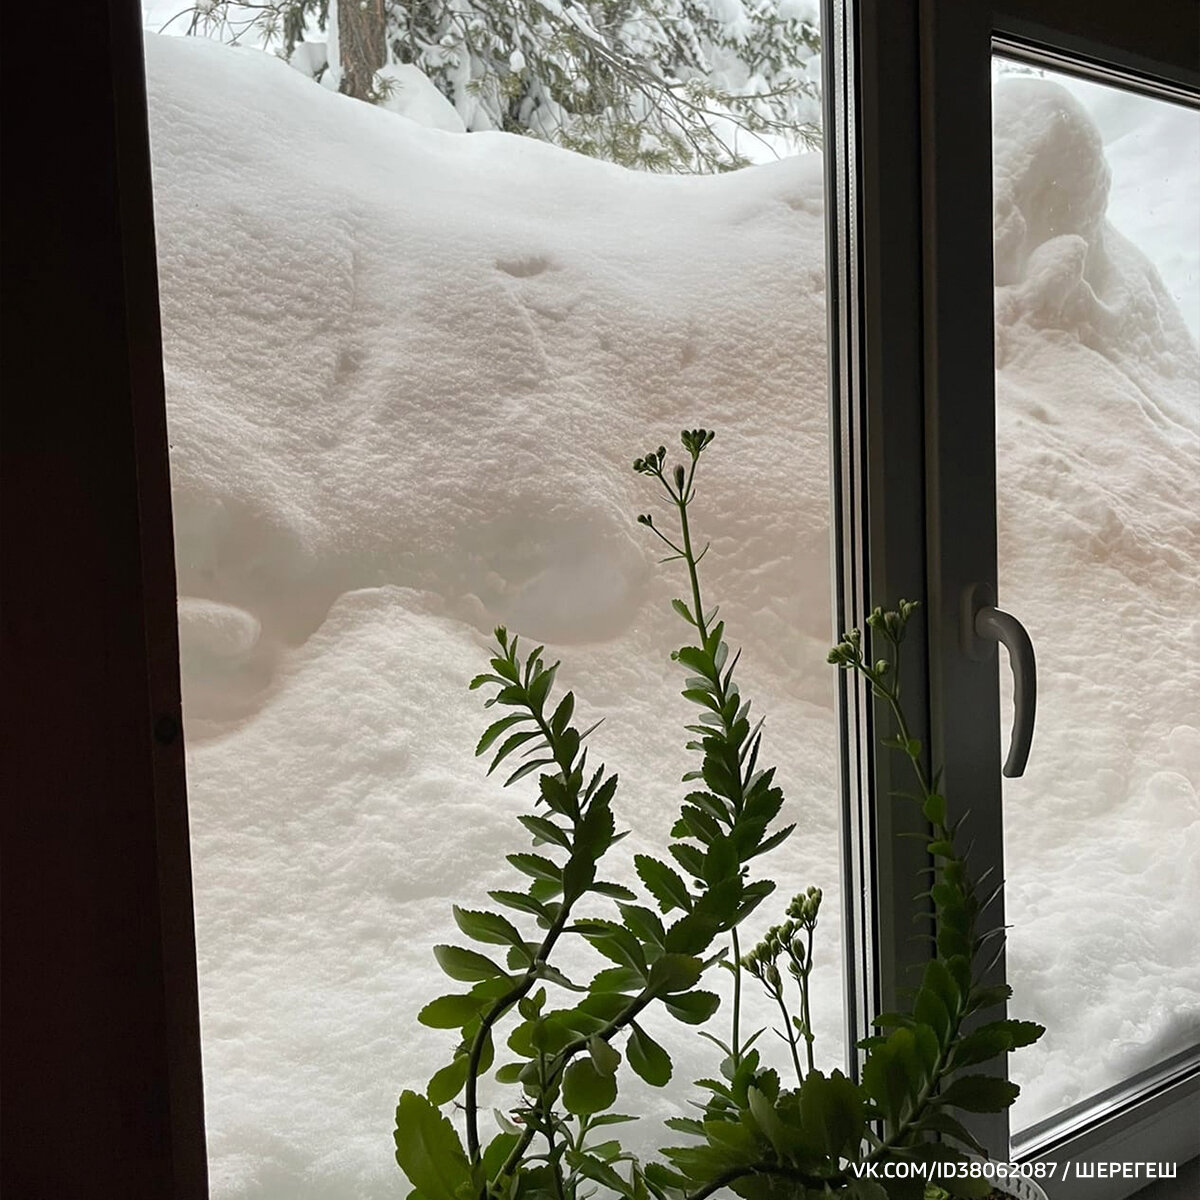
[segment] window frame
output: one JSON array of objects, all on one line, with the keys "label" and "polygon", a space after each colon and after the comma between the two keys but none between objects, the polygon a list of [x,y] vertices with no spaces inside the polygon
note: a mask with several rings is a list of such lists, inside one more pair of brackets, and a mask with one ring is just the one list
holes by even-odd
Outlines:
[{"label": "window frame", "polygon": [[[873,600],[920,599],[924,605],[923,673],[910,671],[906,687],[926,753],[944,770],[944,788],[952,808],[970,796],[975,870],[1003,879],[998,652],[973,663],[959,650],[960,598],[970,584],[997,586],[995,413],[992,293],[991,62],[994,50],[1123,82],[1158,95],[1200,95],[1200,43],[1183,2],[1148,0],[1136,13],[1108,0],[825,0],[826,66],[830,275],[835,285],[830,330],[838,603],[842,628],[861,626]],[[910,897],[915,870],[930,865],[918,842],[896,834],[927,830],[889,805],[895,762],[876,753],[871,702],[859,683],[843,681],[843,820],[849,1045],[870,1032],[870,1017],[889,1007],[928,956],[909,933],[926,906]],[[1090,1103],[1011,1140],[1007,1113],[976,1119],[971,1130],[996,1153],[1016,1159],[1120,1160],[1193,1158],[1200,1119],[1200,1052],[1113,1091],[1100,1108]],[[1050,1187],[1055,1200],[1102,1195],[1092,1180]],[[1107,1200],[1130,1194],[1142,1182],[1110,1181]],[[987,914],[989,927],[1004,925],[1003,893]],[[988,982],[1006,978],[1002,954]],[[1001,1060],[982,1069],[1006,1071]]]},{"label": "window frame", "polygon": [[[36,5],[12,12],[5,44],[6,150],[23,175],[5,190],[8,382],[36,384],[5,416],[5,625],[35,638],[18,653],[6,642],[6,690],[29,716],[5,729],[17,752],[5,767],[23,799],[5,806],[5,1182],[96,1195],[204,1197],[207,1193],[197,985],[175,618],[175,586],[140,6],[136,0],[108,0],[54,31],[59,56],[94,64],[93,103],[81,108],[69,88],[34,105],[22,100],[45,82],[42,57],[25,51],[46,37]],[[1070,0],[823,0],[831,154],[827,156],[836,595],[839,626],[861,625],[874,598],[925,600],[925,621],[913,634],[914,731],[947,766],[951,795],[983,788],[999,852],[997,660],[964,668],[953,647],[955,584],[976,566],[961,559],[961,536],[946,516],[955,451],[980,448],[969,432],[939,420],[939,396],[973,397],[977,433],[992,423],[989,170],[983,160],[993,38],[1043,55],[1064,54],[1172,87],[1200,88],[1186,2],[1141,0],[1134,29],[1125,3]],[[925,863],[910,813],[887,802],[896,764],[876,754],[871,697],[842,674],[847,997],[853,1037],[863,1036],[871,1015],[894,1004],[908,972],[925,958],[910,937],[913,871]],[[1140,1081],[1138,1094],[1031,1154],[1111,1156],[1123,1138],[1166,1158],[1200,1099],[1200,1074]],[[107,568],[88,580],[94,603],[71,612],[46,601],[46,580],[67,580],[57,545],[82,546]],[[949,184],[943,165],[958,148],[978,173],[965,223],[939,221]],[[960,731],[947,689],[965,670],[984,698],[971,729]],[[82,529],[61,480],[80,478],[104,519]],[[81,396],[97,410],[94,441],[61,435],[78,427]],[[82,799],[74,809],[49,802],[49,776]],[[47,898],[40,906],[8,902],[35,881]],[[63,955],[58,975],[46,974],[37,957],[51,947]],[[63,198],[106,221],[64,218]],[[994,507],[991,542],[979,550],[980,569],[994,571]],[[130,1012],[144,1014],[133,1042],[121,1041]],[[94,1037],[63,1038],[73,1020],[85,1020]],[[54,627],[66,617],[79,625],[67,643]],[[70,322],[75,353],[63,354],[63,324]],[[123,971],[136,935],[138,971]],[[112,704],[102,720],[87,716],[95,702]],[[97,1102],[121,1118],[95,1122]],[[80,901],[88,913],[87,940],[79,934]],[[982,269],[990,287],[967,294]],[[62,1130],[70,1128],[71,1153],[61,1153]]]}]

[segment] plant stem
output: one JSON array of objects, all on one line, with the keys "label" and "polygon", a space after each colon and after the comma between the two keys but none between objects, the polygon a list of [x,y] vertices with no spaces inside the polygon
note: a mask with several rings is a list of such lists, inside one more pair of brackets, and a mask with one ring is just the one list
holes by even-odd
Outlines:
[{"label": "plant stem", "polygon": [[802,1069],[791,1015],[788,1011],[782,989],[778,990],[769,989],[776,1000],[778,1006],[783,1017],[785,1034],[790,1050],[796,1072],[798,1082],[803,1082],[804,1074]]},{"label": "plant stem", "polygon": [[[619,1013],[594,1035],[606,1041],[633,1021],[636,1016],[656,998],[657,993],[646,990],[642,991]],[[494,1192],[497,1185],[520,1163],[536,1132],[531,1126],[527,1125],[518,1142],[510,1152],[495,1178],[486,1185],[483,1193],[484,1197]],[[579,1037],[565,1046],[556,1056],[554,1068],[545,1079],[543,1092],[553,1085],[564,1070],[570,1059],[587,1046],[589,1038]]]},{"label": "plant stem", "polygon": [[731,931],[733,958],[733,977],[732,1034],[731,1046],[733,1051],[733,1060],[735,1068],[740,1064],[741,1058],[740,1026],[742,974],[740,948],[736,925]]},{"label": "plant stem", "polygon": [[702,642],[707,639],[707,629],[705,624],[696,560],[692,549],[687,511],[688,500],[679,497],[676,501],[680,516],[684,555],[688,570],[691,585],[696,624]]},{"label": "plant stem", "polygon": [[809,926],[806,937],[806,964],[801,983],[801,994],[802,1020],[804,1024],[804,1034],[806,1042],[807,1062],[809,1072],[814,1071],[814,1045],[815,1037],[812,1030],[809,1000],[809,982],[812,965],[813,930]]},{"label": "plant stem", "polygon": [[[683,490],[674,500],[679,511],[684,555],[691,586],[696,626],[702,644],[707,641],[708,632],[705,620],[696,558],[693,551],[687,511],[696,464],[694,460]],[[735,1070],[741,1061],[740,1016],[741,1012],[742,972],[739,941],[736,926],[731,930],[732,948],[733,991],[731,1049]],[[735,770],[737,796],[733,798],[735,814],[740,816],[742,784],[740,770]],[[719,702],[724,709],[727,696],[718,671],[716,682]],[[730,725],[722,715],[725,731],[729,733]]]},{"label": "plant stem", "polygon": [[[565,894],[558,912],[523,978],[491,1007],[482,1020],[480,1028],[473,1039],[468,1059],[464,1101],[466,1117],[467,1147],[469,1160],[473,1165],[479,1161],[478,1102],[477,1093],[479,1064],[487,1036],[497,1020],[515,1003],[527,994],[539,977],[539,968],[544,964],[567,923],[574,900]],[[570,777],[573,763],[564,757],[564,751],[541,712],[530,709],[544,737],[553,750],[555,759],[565,780]],[[580,818],[577,812],[573,823],[576,827]]]},{"label": "plant stem", "polygon": [[494,1003],[481,1020],[480,1028],[473,1039],[468,1059],[464,1103],[466,1115],[467,1147],[469,1160],[473,1164],[479,1161],[478,1106],[477,1091],[479,1064],[487,1037],[495,1023],[518,1001],[527,994],[539,977],[538,969],[545,961],[565,926],[569,917],[570,905],[563,903],[525,976],[508,992]]}]

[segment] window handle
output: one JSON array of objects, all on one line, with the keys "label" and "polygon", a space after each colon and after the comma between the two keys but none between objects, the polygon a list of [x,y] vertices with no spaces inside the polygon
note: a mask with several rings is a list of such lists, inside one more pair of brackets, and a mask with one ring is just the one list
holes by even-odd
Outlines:
[{"label": "window handle", "polygon": [[1032,642],[1023,625],[1014,616],[995,607],[994,592],[986,585],[977,585],[966,592],[963,615],[963,649],[971,659],[982,660],[990,651],[989,641],[1002,643],[1007,651],[1014,681],[1013,700],[1014,710],[1011,743],[1002,771],[1005,777],[1014,778],[1023,775],[1029,756],[1035,723],[1037,694],[1036,663]]}]

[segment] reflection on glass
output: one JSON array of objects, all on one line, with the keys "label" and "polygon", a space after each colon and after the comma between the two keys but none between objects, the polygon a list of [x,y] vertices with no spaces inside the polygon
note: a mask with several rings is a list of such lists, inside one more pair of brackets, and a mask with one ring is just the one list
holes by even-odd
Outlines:
[{"label": "reflection on glass", "polygon": [[994,159],[1000,604],[1021,617],[1039,657],[1039,709],[1032,756],[1024,778],[1005,781],[1008,967],[1023,1013],[1048,1025],[1045,1039],[1011,1063],[1023,1093],[1014,1112],[1014,1129],[1025,1128],[1200,1041],[1200,624],[1200,362],[1196,340],[1200,317],[1200,232],[1193,207],[1200,190],[1200,112],[1011,64],[998,63],[994,94]]},{"label": "reflection on glass", "polygon": [[[449,905],[481,906],[487,889],[512,886],[503,853],[529,849],[515,818],[527,801],[486,778],[472,751],[488,717],[468,685],[496,623],[548,645],[584,716],[604,719],[591,752],[621,774],[620,821],[634,832],[613,853],[612,879],[631,881],[631,855],[665,839],[684,789],[682,676],[667,655],[685,629],[668,602],[686,588],[633,518],[652,505],[631,461],[689,424],[718,430],[693,516],[711,543],[705,586],[744,652],[739,670],[801,830],[772,861],[780,905],[764,905],[745,933],[748,947],[806,884],[824,888],[814,1019],[823,1064],[842,1063],[833,671],[825,664],[830,625],[822,171],[819,156],[725,117],[713,135],[769,162],[714,176],[672,146],[674,174],[637,171],[563,148],[564,134],[481,132],[477,92],[450,98],[425,76],[396,68],[374,106],[334,92],[321,43],[285,61],[207,38],[146,36],[179,580],[212,1196],[335,1200],[404,1194],[390,1146],[395,1097],[450,1060],[455,1036],[416,1025],[419,1007],[454,988],[436,972],[431,945],[456,939]],[[716,1073],[715,1049],[669,1020],[662,1030],[682,1081]],[[658,1141],[666,1104],[658,1092],[641,1097],[644,1145]],[[797,56],[798,96],[815,116],[811,79]],[[756,85],[721,58],[723,88]],[[777,1020],[767,1004],[747,1015],[746,1030]],[[767,1033],[762,1044],[786,1067],[786,1048]],[[816,7],[789,2],[785,25]]]}]

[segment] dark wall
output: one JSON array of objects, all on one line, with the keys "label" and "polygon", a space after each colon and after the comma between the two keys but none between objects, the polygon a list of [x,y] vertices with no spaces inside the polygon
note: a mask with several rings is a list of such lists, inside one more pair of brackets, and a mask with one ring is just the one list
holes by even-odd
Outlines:
[{"label": "dark wall", "polygon": [[50,12],[33,3],[6,7],[3,46],[3,274],[2,526],[3,770],[2,810],[3,1194],[14,1197],[198,1197],[206,1194],[195,975],[174,602],[174,576],[138,3],[113,0]]}]

